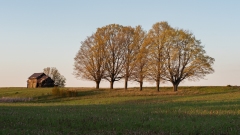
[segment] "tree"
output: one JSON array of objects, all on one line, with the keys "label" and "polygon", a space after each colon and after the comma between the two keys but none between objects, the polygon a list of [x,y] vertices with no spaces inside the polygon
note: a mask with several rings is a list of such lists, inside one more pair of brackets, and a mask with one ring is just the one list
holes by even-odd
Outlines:
[{"label": "tree", "polygon": [[57,68],[53,67],[48,67],[43,69],[44,73],[50,77],[54,82],[54,84],[60,87],[64,87],[66,82],[66,78],[62,75],[60,73]]},{"label": "tree", "polygon": [[103,78],[110,82],[110,89],[113,89],[113,86],[115,81],[119,81],[124,75],[123,74],[124,62],[125,62],[124,58],[125,54],[124,49],[124,44],[123,46],[124,41],[123,26],[116,24],[112,24],[99,28],[98,27],[96,34],[99,38],[99,40],[106,50],[105,51],[105,61],[106,59],[105,66],[105,73]]},{"label": "tree", "polygon": [[204,48],[201,44],[200,40],[197,40],[192,33],[189,32],[181,29],[180,30],[176,29],[171,29],[173,30],[168,31],[167,41],[165,45],[165,55],[166,61],[165,63],[166,67],[166,71],[167,71],[162,79],[169,81],[173,84],[173,90],[176,91],[178,87],[179,83],[185,79],[193,80],[197,80],[202,78],[206,75],[214,72],[212,66],[214,62],[214,58],[210,57],[211,56],[206,55]]},{"label": "tree", "polygon": [[125,89],[129,88],[128,87],[128,84],[129,78],[132,74],[132,73],[134,66],[134,60],[136,56],[136,51],[137,47],[135,43],[134,42],[134,28],[130,27],[123,27],[123,45],[124,51],[123,51],[125,55],[124,56],[124,69],[122,70],[125,70],[124,76],[125,80]]},{"label": "tree", "polygon": [[140,86],[139,89],[141,91],[142,91],[143,81],[147,75],[148,69],[148,61],[149,63],[148,56],[148,48],[147,44],[143,44],[145,43],[146,35],[146,33],[142,28],[141,26],[137,26],[135,29],[134,34],[134,43],[136,48],[135,53],[135,57],[132,64],[133,69],[132,71],[132,75],[130,76],[130,80],[132,80],[138,82]]},{"label": "tree", "polygon": [[156,82],[156,88],[158,92],[160,89],[160,82],[163,75],[164,77],[165,71],[165,66],[164,64],[166,59],[165,56],[166,56],[165,53],[164,48],[165,50],[165,45],[167,37],[166,32],[170,29],[172,29],[168,24],[167,22],[159,22],[155,24],[154,24],[150,30],[147,36],[147,41],[149,45],[149,69],[150,67],[149,72],[148,80],[152,80]]},{"label": "tree", "polygon": [[74,75],[78,78],[83,78],[89,80],[95,81],[96,85],[96,89],[99,89],[99,87],[101,80],[103,77],[105,70],[104,68],[105,64],[105,56],[104,58],[105,52],[104,47],[98,37],[98,36],[93,34],[92,36],[88,37],[87,38],[85,41],[80,44],[82,44],[79,50],[74,59],[75,60],[74,67]]}]

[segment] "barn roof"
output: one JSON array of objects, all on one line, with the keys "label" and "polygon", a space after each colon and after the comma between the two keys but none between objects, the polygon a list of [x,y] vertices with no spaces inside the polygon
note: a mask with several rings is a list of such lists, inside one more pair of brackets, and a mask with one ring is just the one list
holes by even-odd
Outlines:
[{"label": "barn roof", "polygon": [[37,78],[43,75],[44,76],[46,75],[43,73],[36,73],[32,74],[29,78],[30,79]]},{"label": "barn roof", "polygon": [[43,81],[48,78],[51,78],[49,76],[45,75],[40,78],[38,80],[39,83]]}]

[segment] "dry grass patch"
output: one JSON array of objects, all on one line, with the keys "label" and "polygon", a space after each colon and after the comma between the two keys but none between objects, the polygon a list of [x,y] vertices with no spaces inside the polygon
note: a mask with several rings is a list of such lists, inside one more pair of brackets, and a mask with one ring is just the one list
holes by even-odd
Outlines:
[{"label": "dry grass patch", "polygon": [[28,102],[33,100],[33,98],[25,98],[11,97],[2,97],[1,99],[0,97],[0,102],[4,103],[8,103],[19,102]]}]

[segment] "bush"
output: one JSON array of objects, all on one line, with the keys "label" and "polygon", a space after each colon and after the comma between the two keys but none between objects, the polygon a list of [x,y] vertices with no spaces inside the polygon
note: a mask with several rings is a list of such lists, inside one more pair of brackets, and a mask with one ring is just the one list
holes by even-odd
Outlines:
[{"label": "bush", "polygon": [[231,85],[227,85],[227,87],[233,87]]},{"label": "bush", "polygon": [[77,91],[75,90],[61,89],[58,88],[60,87],[54,87],[52,90],[52,95],[56,96],[65,97],[77,97],[78,95]]},{"label": "bush", "polygon": [[78,95],[77,91],[75,90],[67,90],[67,96],[70,97],[77,97]]},{"label": "bush", "polygon": [[52,90],[52,95],[57,96],[61,95],[60,94],[60,91],[59,87],[55,86]]}]

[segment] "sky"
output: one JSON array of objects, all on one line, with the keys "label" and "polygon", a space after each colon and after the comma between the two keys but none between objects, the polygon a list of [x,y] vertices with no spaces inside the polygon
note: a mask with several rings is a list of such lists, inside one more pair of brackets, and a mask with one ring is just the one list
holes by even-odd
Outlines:
[{"label": "sky", "polygon": [[[147,32],[156,22],[167,21],[173,28],[180,28],[191,31],[202,43],[207,54],[216,59],[213,67],[215,71],[213,74],[207,75],[204,79],[194,82],[186,80],[179,85],[184,86],[215,86],[240,85],[240,7],[240,0],[234,0],[229,1],[225,0],[148,0],[60,0],[0,0],[0,87],[27,87],[27,78],[34,73],[41,72],[47,67],[56,67],[67,80],[66,87],[94,87],[96,83],[89,81],[76,79],[73,73],[74,58],[81,45],[81,41],[83,41],[100,27],[114,23],[126,26],[130,26],[134,27],[140,24]],[[101,82],[100,87],[109,87],[109,82],[105,81]],[[114,87],[123,87],[124,83],[122,81],[115,83]],[[155,86],[154,82],[150,83],[144,83],[144,86]],[[130,82],[130,87],[138,86],[138,83]],[[169,82],[160,86],[172,86]]]}]

